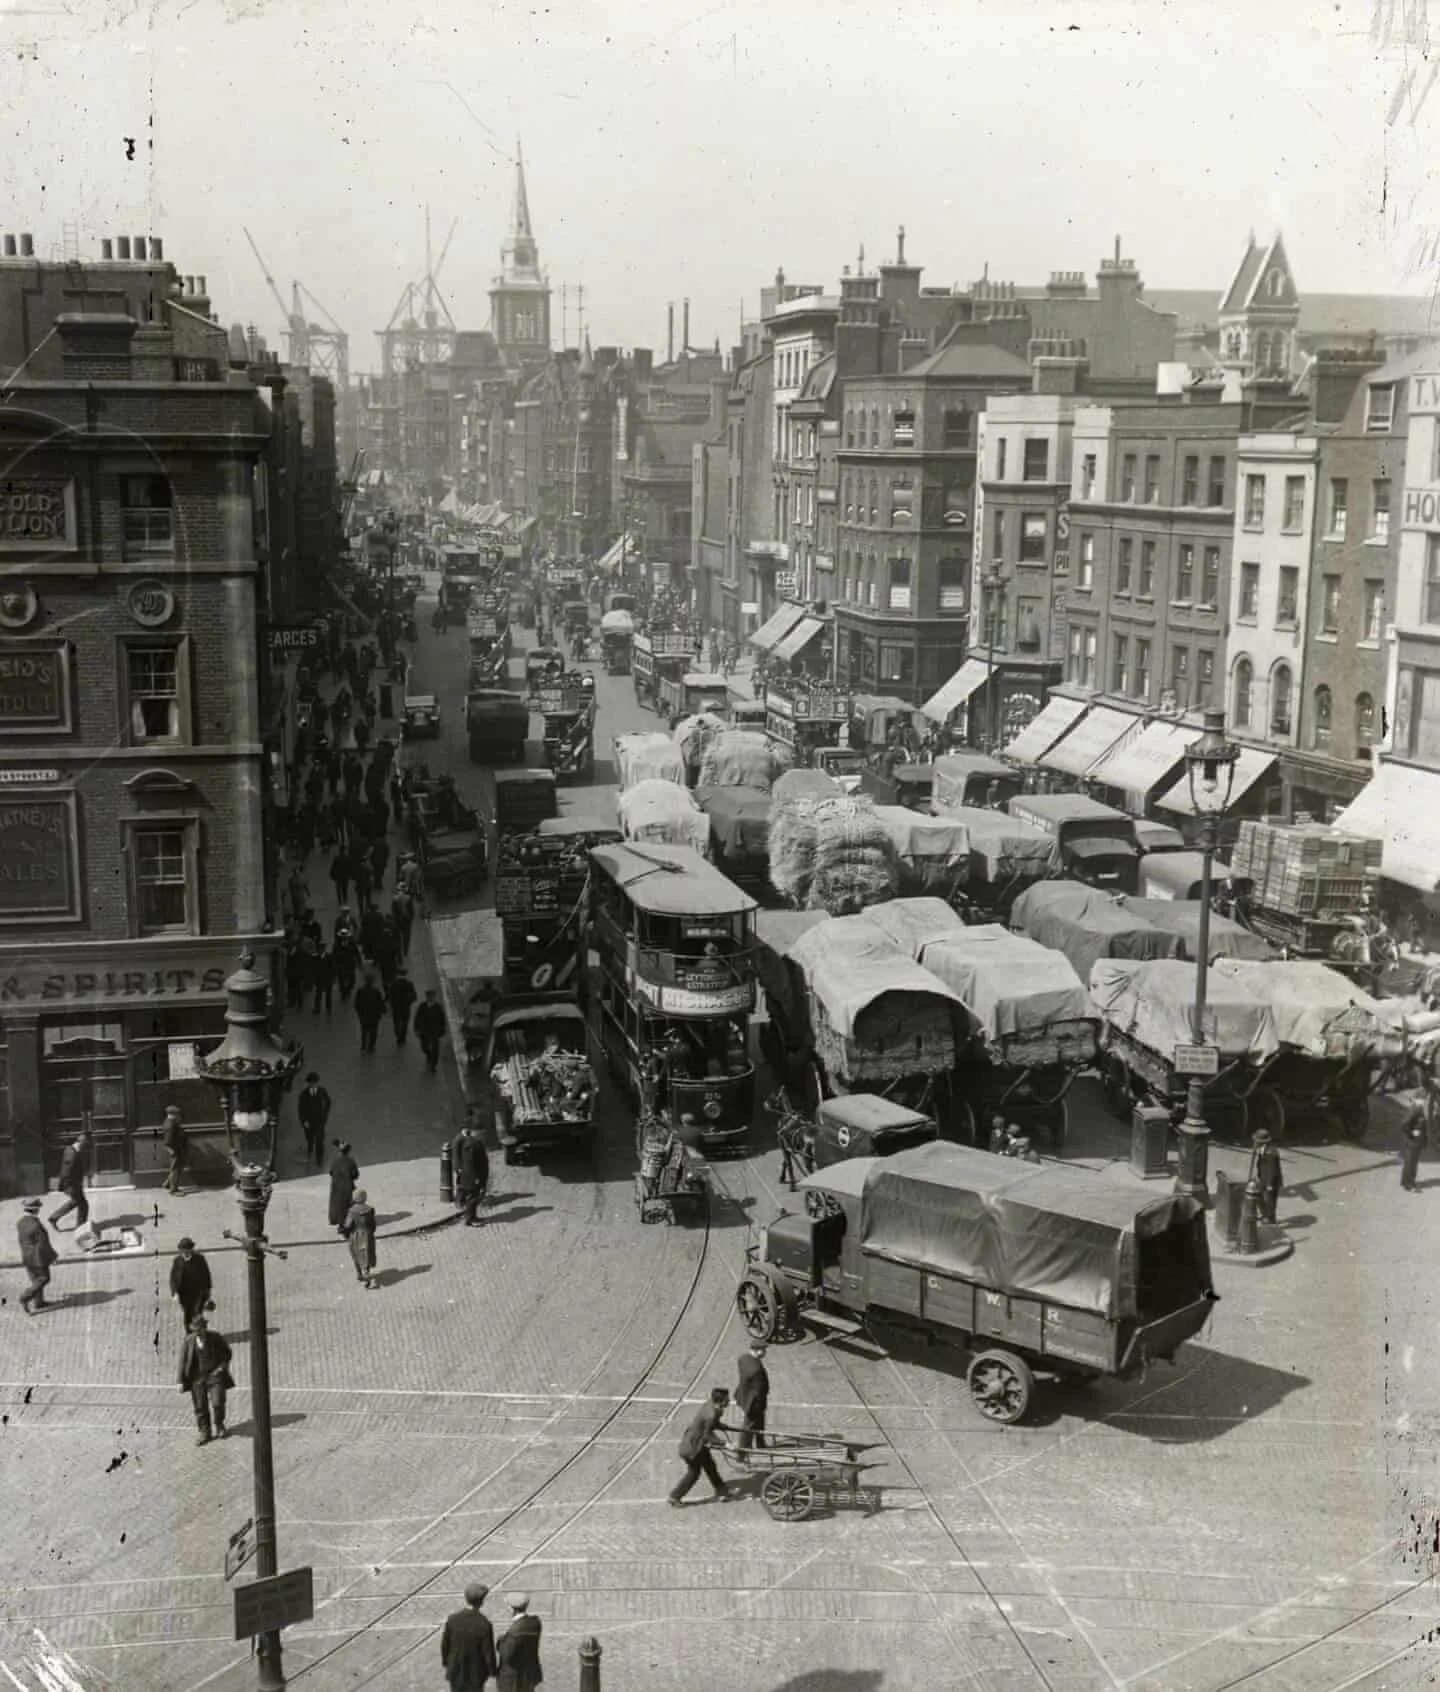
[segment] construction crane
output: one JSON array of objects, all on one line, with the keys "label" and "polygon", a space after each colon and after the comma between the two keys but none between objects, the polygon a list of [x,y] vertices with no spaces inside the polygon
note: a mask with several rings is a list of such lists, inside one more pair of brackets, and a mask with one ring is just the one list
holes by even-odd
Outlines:
[{"label": "construction crane", "polygon": [[437,283],[457,225],[453,219],[437,261],[432,262],[428,206],[425,211],[425,274],[419,282],[408,282],[385,329],[377,333],[381,342],[382,374],[388,376],[407,366],[441,362],[451,357],[457,327]]},{"label": "construction crane", "polygon": [[[292,367],[303,368],[332,379],[339,404],[349,389],[348,334],[340,328],[326,308],[297,281],[292,282],[291,306],[287,309],[277,284],[250,231],[245,227],[244,233],[286,326],[287,358]],[[308,320],[302,302],[302,293],[329,322],[329,326]]]}]

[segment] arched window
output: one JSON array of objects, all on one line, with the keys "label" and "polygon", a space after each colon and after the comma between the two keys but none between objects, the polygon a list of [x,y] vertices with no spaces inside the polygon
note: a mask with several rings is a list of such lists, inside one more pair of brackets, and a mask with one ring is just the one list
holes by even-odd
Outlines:
[{"label": "arched window", "polygon": [[1367,692],[1362,692],[1356,696],[1355,707],[1355,741],[1358,755],[1364,757],[1369,755],[1369,749],[1373,744],[1376,737],[1376,716],[1373,696]]},{"label": "arched window", "polygon": [[1282,663],[1275,666],[1271,678],[1271,713],[1270,732],[1275,735],[1289,737],[1292,732],[1292,707],[1293,685],[1292,673],[1288,665]]},{"label": "arched window", "polygon": [[1270,337],[1261,331],[1255,335],[1253,340],[1254,362],[1256,369],[1262,371],[1268,368],[1270,353]]},{"label": "arched window", "polygon": [[1233,699],[1232,717],[1236,728],[1247,728],[1251,725],[1252,713],[1253,667],[1248,659],[1240,658],[1234,668]]},{"label": "arched window", "polygon": [[1328,748],[1331,740],[1332,720],[1332,691],[1327,685],[1321,684],[1315,688],[1314,702],[1313,744],[1316,749]]}]

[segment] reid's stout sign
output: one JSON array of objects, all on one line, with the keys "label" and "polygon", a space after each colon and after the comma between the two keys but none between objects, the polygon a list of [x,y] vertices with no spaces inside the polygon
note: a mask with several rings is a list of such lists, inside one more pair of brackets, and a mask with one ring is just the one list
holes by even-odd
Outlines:
[{"label": "reid's stout sign", "polygon": [[0,641],[0,733],[22,733],[40,729],[69,729],[68,662],[65,648],[57,643],[42,645],[31,642]]}]

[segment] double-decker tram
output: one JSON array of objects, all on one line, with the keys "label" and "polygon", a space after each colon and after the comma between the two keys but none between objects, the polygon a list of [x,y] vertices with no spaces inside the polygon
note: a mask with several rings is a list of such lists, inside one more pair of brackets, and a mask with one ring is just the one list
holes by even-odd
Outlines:
[{"label": "double-decker tram", "polygon": [[754,1072],[749,1053],[748,1020],[755,1003],[754,918],[757,903],[691,848],[647,843],[594,847],[592,944],[599,954],[598,1035],[611,1070],[643,1113],[658,1113],[678,1137],[709,1153],[744,1150],[750,1136],[754,1102]]}]

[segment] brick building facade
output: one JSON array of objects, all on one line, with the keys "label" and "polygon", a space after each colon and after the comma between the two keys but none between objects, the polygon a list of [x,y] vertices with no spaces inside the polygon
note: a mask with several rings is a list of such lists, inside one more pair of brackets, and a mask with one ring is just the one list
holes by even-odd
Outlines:
[{"label": "brick building facade", "polygon": [[0,728],[8,747],[0,816],[0,1080],[0,1182],[35,1188],[56,1171],[62,1146],[84,1124],[96,1133],[98,1182],[142,1179],[164,1166],[158,1138],[164,1103],[178,1102],[200,1150],[221,1127],[214,1089],[194,1079],[194,1054],[223,1035],[224,981],[248,945],[264,968],[271,957],[263,808],[267,791],[257,639],[266,593],[254,546],[255,468],[266,450],[270,416],[249,380],[229,381],[229,338],[202,313],[202,295],[160,261],[157,243],[136,260],[126,255],[85,266],[40,266],[22,257],[0,261],[0,339],[21,343],[11,368],[33,353],[0,407],[5,474],[0,545],[6,581],[0,604]]}]

